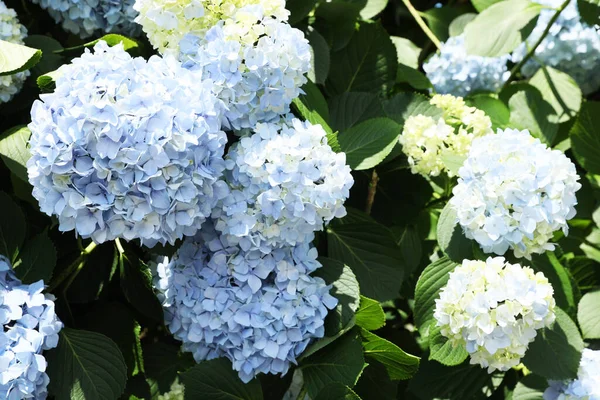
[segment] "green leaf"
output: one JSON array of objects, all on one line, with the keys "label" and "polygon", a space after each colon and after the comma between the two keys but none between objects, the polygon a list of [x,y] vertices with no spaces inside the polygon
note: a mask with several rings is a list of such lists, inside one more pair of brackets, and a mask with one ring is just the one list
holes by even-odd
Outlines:
[{"label": "green leaf", "polygon": [[231,362],[224,358],[219,358],[208,361],[204,361],[183,373],[181,376],[185,386],[184,399],[195,400],[259,400],[263,399],[262,389],[259,382],[255,379],[246,384],[240,380],[237,373],[232,368]]},{"label": "green leaf", "polygon": [[38,87],[42,93],[48,93],[54,91],[56,85],[56,81],[59,77],[65,71],[60,69],[52,71],[38,77],[36,83]]},{"label": "green leaf", "polygon": [[141,51],[139,42],[131,38],[118,34],[111,33],[105,35],[100,38],[84,44],[82,45],[64,49],[63,52],[67,53],[77,51],[81,51],[86,48],[92,48],[100,41],[105,41],[108,46],[112,47],[122,43],[124,50],[131,54],[133,56],[137,56],[141,55]]},{"label": "green leaf", "polygon": [[446,366],[454,366],[462,364],[467,359],[469,355],[465,348],[462,346],[458,346],[454,347],[448,339],[442,335],[440,327],[435,326],[430,329],[429,341],[430,351],[429,360],[435,360]]},{"label": "green leaf", "polygon": [[471,0],[472,3],[475,9],[480,13],[491,6],[503,0]]},{"label": "green leaf", "polygon": [[325,38],[331,47],[332,51],[336,52],[346,47],[353,37],[357,20],[361,9],[361,4],[357,4],[348,2],[337,1],[333,2],[320,2],[315,12],[316,20],[314,26]]},{"label": "green leaf", "polygon": [[333,343],[322,350],[302,360],[299,366],[303,374],[304,380],[309,396],[312,398],[316,397],[323,388],[330,383],[337,382],[350,387],[355,385],[365,365],[361,343],[356,332],[351,331]]},{"label": "green leaf", "polygon": [[48,364],[47,372],[50,379],[49,390],[58,400],[84,400],[88,399],[101,400],[115,400],[123,393],[127,378],[127,369],[122,355],[116,344],[104,335],[89,331],[64,328],[60,333],[58,347],[45,353]]},{"label": "green leaf", "polygon": [[104,243],[96,248],[92,256],[86,258],[85,262],[85,266],[77,275],[69,287],[66,297],[73,303],[88,303],[98,299],[115,274],[119,265],[119,259],[113,243]]},{"label": "green leaf", "polygon": [[446,257],[442,257],[425,268],[418,280],[415,291],[414,317],[416,326],[422,331],[432,318],[435,307],[435,301],[439,296],[439,291],[447,284],[449,277],[449,273],[458,265]]},{"label": "green leaf", "polygon": [[375,94],[364,92],[347,92],[329,99],[329,108],[331,127],[337,131],[344,132],[358,123],[365,121],[369,119],[378,117],[385,116],[380,99]]},{"label": "green leaf", "polygon": [[385,93],[392,87],[397,71],[397,64],[396,50],[387,33],[379,23],[361,24],[346,47],[338,51],[333,52],[331,58],[331,70],[336,72],[329,75],[326,86],[331,95],[340,94],[346,92],[370,92]]},{"label": "green leaf", "polygon": [[462,6],[444,7],[439,8],[435,7],[427,10],[420,15],[427,21],[427,23],[434,34],[440,41],[445,42],[449,37],[449,27],[452,21],[462,14],[470,10],[469,8],[461,5]]},{"label": "green leaf", "polygon": [[409,85],[413,88],[419,90],[427,90],[432,88],[432,84],[426,76],[418,70],[403,64],[399,64],[397,69],[396,80],[397,83],[405,83]]},{"label": "green leaf", "polygon": [[585,102],[577,119],[570,132],[571,147],[578,162],[589,172],[595,174],[600,174],[600,102]]},{"label": "green leaf", "polygon": [[449,202],[442,211],[438,221],[437,230],[437,235],[438,243],[441,249],[451,260],[459,263],[466,259],[473,259],[473,242],[465,237],[462,229],[457,220],[456,211]]},{"label": "green leaf", "polygon": [[548,386],[548,381],[542,377],[532,374],[525,377],[518,382],[514,390],[512,400],[543,400],[543,394]]},{"label": "green leaf", "polygon": [[320,33],[313,28],[309,28],[308,34],[306,35],[306,39],[308,40],[311,47],[312,59],[312,68],[309,70],[308,77],[313,83],[323,84],[327,78],[330,68],[330,50],[328,44]]},{"label": "green leaf", "polygon": [[10,75],[30,69],[38,63],[42,56],[42,50],[31,48],[26,46],[1,40],[0,41],[0,76]]},{"label": "green leaf", "polygon": [[547,252],[542,255],[535,255],[532,260],[533,265],[535,269],[542,272],[548,279],[554,289],[554,296],[557,306],[566,311],[570,314],[574,315],[576,308],[575,294],[571,276],[568,271],[561,263],[553,252]]},{"label": "green leaf", "polygon": [[24,245],[22,250],[19,255],[19,259],[15,265],[15,272],[18,278],[24,283],[28,284],[42,280],[48,285],[57,261],[57,254],[54,245],[46,232],[42,232],[34,237]]},{"label": "green leaf", "polygon": [[399,125],[403,126],[405,122],[410,116],[419,115],[431,116],[435,119],[442,117],[442,110],[430,104],[430,100],[428,97],[414,93],[400,93],[383,103],[384,110],[387,116],[397,122]]},{"label": "green leaf", "polygon": [[128,301],[134,308],[145,316],[155,321],[163,322],[163,311],[160,303],[154,293],[152,287],[152,276],[149,269],[138,257],[121,254],[119,259],[121,288]]},{"label": "green leaf", "polygon": [[347,386],[337,382],[332,382],[323,388],[318,394],[314,400],[361,400],[359,396],[351,389]]},{"label": "green leaf", "polygon": [[356,314],[356,324],[362,328],[371,331],[382,328],[385,324],[385,315],[380,303],[377,301],[361,295],[360,298],[360,306]]},{"label": "green leaf", "polygon": [[26,45],[32,48],[40,49],[43,53],[40,62],[31,69],[32,78],[37,78],[42,75],[55,70],[65,63],[64,58],[59,54],[63,49],[62,45],[58,41],[51,37],[43,35],[29,35],[24,39],[25,45]]},{"label": "green leaf", "polygon": [[290,11],[289,24],[294,25],[299,22],[307,16],[314,8],[317,3],[317,0],[287,0],[285,4],[286,8]]},{"label": "green leaf", "polygon": [[354,126],[339,136],[338,139],[342,151],[346,153],[346,163],[354,170],[363,170],[372,168],[381,163],[392,150],[398,141],[398,137],[401,131],[401,127],[391,119],[387,118],[375,118],[363,122]]},{"label": "green leaf", "polygon": [[542,96],[539,90],[531,86],[526,86],[523,90],[519,90],[511,96],[509,101],[510,115],[510,123],[511,127],[521,130],[527,129],[532,135],[550,146],[552,145],[558,132],[558,125],[550,120],[555,118],[554,109]]},{"label": "green leaf", "polygon": [[150,390],[153,397],[170,391],[171,386],[177,378],[180,371],[184,371],[197,364],[188,352],[183,357],[179,350],[180,347],[170,343],[157,342],[148,344],[143,346],[145,373],[147,379],[150,385]]},{"label": "green leaf", "polygon": [[27,168],[26,167],[27,162],[31,156],[29,150],[27,149],[27,145],[31,132],[27,126],[16,126],[6,131],[0,135],[0,156],[5,164],[9,169],[13,173],[23,181],[28,182]]},{"label": "green leaf", "polygon": [[580,15],[583,21],[592,26],[600,24],[600,0],[578,0],[577,3]]},{"label": "green leaf", "polygon": [[26,222],[25,217],[19,206],[4,192],[0,192],[0,210],[2,210],[0,217],[0,255],[4,255],[12,262],[14,262],[24,240],[26,231]]},{"label": "green leaf", "polygon": [[366,20],[371,19],[381,13],[386,7],[388,3],[388,0],[367,0],[364,8],[360,12],[360,16]]},{"label": "green leaf", "polygon": [[466,103],[483,111],[490,117],[492,123],[492,127],[495,131],[498,128],[506,128],[510,123],[511,110],[499,99],[486,94],[478,94],[468,99]]},{"label": "green leaf", "polygon": [[396,244],[392,235],[388,229],[373,220],[363,222],[343,224],[338,222],[332,224],[327,228],[328,238],[328,253],[330,257],[343,262],[351,268],[356,275],[361,289],[361,293],[371,298],[381,301],[392,299],[398,296],[402,281],[404,268],[400,250]]},{"label": "green leaf", "polygon": [[414,271],[420,264],[422,255],[422,248],[421,237],[416,226],[407,225],[403,227],[393,227],[391,230],[401,250],[406,267],[405,275],[408,275]]},{"label": "green leaf", "polygon": [[361,334],[363,341],[364,354],[367,359],[373,359],[383,364],[388,372],[390,379],[395,380],[406,380],[411,378],[417,371],[419,367],[420,358],[407,353],[391,342],[376,335],[364,329],[361,329]]},{"label": "green leaf", "polygon": [[465,29],[467,24],[473,20],[478,15],[474,13],[467,13],[459,16],[450,23],[449,29],[449,33],[450,37],[462,35]]},{"label": "green leaf", "polygon": [[556,320],[552,327],[538,331],[536,338],[530,345],[522,361],[531,371],[548,379],[557,380],[561,380],[574,379],[577,375],[581,354],[584,344],[576,325],[565,312],[558,308],[555,308]]},{"label": "green leaf", "polygon": [[541,67],[528,82],[539,90],[543,98],[548,101],[555,111],[554,115],[549,116],[549,121],[555,123],[560,123],[565,122],[576,116],[581,107],[582,101],[582,94],[581,90],[573,78],[565,73],[549,67]]},{"label": "green leaf", "polygon": [[327,122],[329,119],[329,112],[326,100],[317,86],[309,80],[302,88],[305,93],[294,99],[292,104],[296,109],[298,114],[303,118],[313,124],[318,124],[322,126],[326,133],[329,146],[336,152],[340,151],[339,144],[337,138],[337,133],[334,133]]},{"label": "green leaf", "polygon": [[497,57],[510,53],[528,37],[535,25],[535,21],[543,7],[542,5],[534,2],[522,0],[506,0],[494,4],[487,8],[465,27],[465,45],[468,54],[490,57]]},{"label": "green leaf", "polygon": [[382,364],[370,358],[368,367],[363,371],[357,384],[353,389],[363,400],[396,400],[400,381],[393,381],[390,379],[386,369]]},{"label": "green leaf", "polygon": [[395,36],[391,36],[390,38],[396,49],[396,53],[398,62],[412,68],[417,69],[419,66],[419,56],[422,50],[412,42],[406,38]]},{"label": "green leaf", "polygon": [[578,306],[577,318],[583,334],[583,338],[588,339],[600,339],[600,290],[596,290],[596,291],[585,294],[581,299]]}]

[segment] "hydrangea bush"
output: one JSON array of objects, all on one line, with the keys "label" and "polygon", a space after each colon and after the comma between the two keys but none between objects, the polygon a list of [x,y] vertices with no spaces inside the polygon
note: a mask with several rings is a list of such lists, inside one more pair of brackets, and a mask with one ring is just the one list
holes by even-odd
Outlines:
[{"label": "hydrangea bush", "polygon": [[284,400],[479,399],[600,400],[600,7],[595,0],[403,1],[229,0],[0,0],[0,320],[0,399],[147,400]]}]

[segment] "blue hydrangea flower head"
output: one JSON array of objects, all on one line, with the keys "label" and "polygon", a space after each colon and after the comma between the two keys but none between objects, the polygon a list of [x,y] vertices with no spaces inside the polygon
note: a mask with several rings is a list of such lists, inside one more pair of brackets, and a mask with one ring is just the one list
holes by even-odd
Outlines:
[{"label": "blue hydrangea flower head", "polygon": [[433,85],[436,92],[440,94],[451,94],[455,96],[464,97],[476,91],[489,91],[494,92],[498,91],[510,75],[506,65],[510,56],[496,57],[484,57],[472,55],[468,55],[466,51],[464,35],[449,38],[442,46],[440,52],[433,55],[423,66],[424,71]]},{"label": "blue hydrangea flower head", "polygon": [[346,212],[343,204],[348,197],[353,179],[343,153],[334,153],[327,143],[326,134],[322,127],[289,116],[276,123],[258,123],[252,134],[244,137],[231,148],[226,158],[227,168],[225,175],[231,194],[220,201],[212,215],[216,220],[216,229],[228,236],[230,241],[237,243],[245,250],[252,248],[269,248],[273,246],[290,245],[311,240],[313,234],[334,218],[343,217]]},{"label": "blue hydrangea flower head", "polygon": [[[576,1],[572,1],[563,11],[552,26],[550,31],[536,50],[534,59],[529,60],[523,67],[521,71],[527,77],[534,75],[540,67],[538,60],[571,76],[581,88],[583,93],[587,95],[596,91],[600,88],[600,75],[598,71],[600,67],[600,35],[598,26],[592,27],[581,20]],[[555,13],[554,9],[544,9],[541,13],[536,26],[527,40],[527,44],[531,45],[536,42],[542,34]],[[528,50],[525,43],[513,52],[513,61],[518,62],[527,54]],[[536,0],[536,2],[552,7],[559,7],[563,1],[557,0]]]},{"label": "blue hydrangea flower head", "polygon": [[13,400],[28,399],[46,399],[49,379],[45,371],[47,363],[41,352],[58,346],[58,334],[63,326],[55,313],[54,298],[51,294],[43,294],[44,282],[40,281],[29,285],[22,284],[15,276],[9,261],[4,256],[0,256],[0,321],[3,326],[3,330],[0,334],[0,398]]},{"label": "blue hydrangea flower head", "polygon": [[174,337],[183,342],[183,350],[191,352],[197,362],[224,356],[229,359],[242,381],[248,382],[259,373],[285,374],[311,341],[324,336],[324,320],[329,310],[336,306],[337,300],[329,294],[330,287],[320,278],[309,275],[322,265],[316,260],[317,252],[307,243],[296,246],[276,249],[266,254],[257,250],[245,251],[230,243],[207,223],[196,237],[187,239],[172,260],[164,259],[157,267],[155,285],[164,308],[166,324]]},{"label": "blue hydrangea flower head", "polygon": [[31,0],[35,3],[38,4],[50,14],[57,24],[61,24],[63,29],[71,33],[78,35],[82,38],[86,38],[95,35],[102,35],[106,33],[119,33],[129,36],[136,36],[141,32],[141,28],[134,20],[138,14],[133,8],[134,0]]},{"label": "blue hydrangea flower head", "polygon": [[89,51],[69,65],[62,67],[53,93],[41,95],[41,100],[33,103],[30,146],[32,155],[27,166],[34,197],[39,200],[41,211],[58,217],[61,231],[75,230],[80,237],[91,238],[98,243],[119,238],[128,240],[139,239],[148,246],[159,243],[172,243],[185,235],[194,235],[219,199],[227,194],[227,186],[220,178],[225,167],[223,157],[226,135],[220,129],[221,104],[212,93],[212,82],[182,68],[175,58],[153,56],[149,61],[129,56],[121,45],[110,48],[102,41],[95,46],[95,53]]},{"label": "blue hydrangea flower head", "polygon": [[238,10],[232,19],[222,21],[208,31],[205,36],[186,35],[179,44],[180,58],[186,68],[196,71],[202,71],[203,75],[215,81],[216,95],[227,104],[223,122],[225,127],[234,129],[251,128],[259,122],[269,122],[278,120],[280,115],[288,112],[292,100],[302,93],[300,87],[307,82],[306,75],[311,66],[311,58],[310,47],[302,32],[279,20],[265,15],[260,6],[249,6]]},{"label": "blue hydrangea flower head", "polygon": [[[27,36],[27,30],[23,25],[19,23],[15,10],[8,8],[2,0],[0,0],[0,40],[6,41],[12,43],[24,45],[23,39]],[[11,100],[21,89],[25,80],[30,75],[29,71],[24,71],[19,73],[5,76],[0,76],[0,104]]]},{"label": "blue hydrangea flower head", "polygon": [[582,356],[578,370],[577,379],[566,381],[558,381],[548,380],[549,387],[545,391],[543,395],[543,400],[596,400],[600,399],[600,350],[594,350],[587,348],[582,351]]}]

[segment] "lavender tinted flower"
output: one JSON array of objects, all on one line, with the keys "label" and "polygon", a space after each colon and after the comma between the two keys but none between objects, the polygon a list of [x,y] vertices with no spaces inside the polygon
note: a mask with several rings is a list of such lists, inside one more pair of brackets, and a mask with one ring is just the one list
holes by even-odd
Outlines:
[{"label": "lavender tinted flower", "polygon": [[134,0],[31,0],[35,3],[38,4],[51,15],[57,24],[61,24],[64,30],[80,36],[81,38],[85,38],[95,35],[101,35],[107,33],[121,33],[128,36],[137,36],[141,31],[141,27],[134,22],[137,13],[133,8]]},{"label": "lavender tinted flower", "polygon": [[75,230],[79,235],[99,243],[117,238],[138,239],[150,246],[156,243],[171,243],[185,235],[193,235],[210,214],[218,199],[227,194],[226,184],[219,179],[224,169],[223,154],[227,136],[220,129],[220,103],[212,94],[212,83],[182,68],[175,59],[155,56],[147,60],[129,57],[121,45],[111,48],[101,41],[93,53],[87,52],[71,64],[63,67],[54,93],[42,95],[33,105],[30,144],[32,156],[28,163],[29,180],[34,187],[33,194],[45,214],[58,216],[61,231]]},{"label": "lavender tinted flower", "polygon": [[324,319],[329,309],[334,308],[338,301],[328,293],[330,288],[321,278],[308,275],[322,265],[316,260],[317,251],[306,243],[293,247],[279,248],[265,254],[257,250],[245,251],[229,243],[225,237],[219,235],[209,226],[205,226],[195,239],[188,238],[171,261],[166,259],[158,265],[155,285],[164,308],[166,322],[174,337],[183,342],[183,350],[191,352],[197,362],[220,357],[228,358],[243,381],[248,382],[259,373],[285,374],[311,341],[324,336]]},{"label": "lavender tinted flower", "polygon": [[[23,45],[24,43],[23,39],[27,36],[27,29],[19,23],[16,12],[6,6],[2,0],[0,0],[0,40],[6,41],[11,43]],[[25,80],[30,75],[29,71],[25,71],[16,74],[0,76],[0,104],[11,100],[21,89]]]},{"label": "lavender tinted flower", "polygon": [[569,381],[549,381],[549,387],[544,391],[543,400],[600,400],[600,350],[584,349],[578,370],[578,374],[577,379]]},{"label": "lavender tinted flower", "polygon": [[45,371],[47,363],[41,352],[58,346],[58,334],[63,326],[55,313],[53,295],[43,294],[44,282],[40,281],[29,285],[24,285],[16,278],[8,260],[0,255],[0,320],[3,326],[3,330],[0,334],[0,398],[13,400],[28,399],[44,400],[47,396],[47,387],[49,379]]}]

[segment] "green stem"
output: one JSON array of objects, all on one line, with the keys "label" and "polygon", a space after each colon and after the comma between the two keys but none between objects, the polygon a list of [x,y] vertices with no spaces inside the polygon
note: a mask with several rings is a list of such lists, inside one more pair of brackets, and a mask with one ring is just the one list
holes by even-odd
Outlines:
[{"label": "green stem", "polygon": [[428,37],[435,46],[439,49],[441,49],[441,43],[439,40],[427,25],[421,16],[418,10],[416,10],[409,0],[402,0],[405,5],[417,23],[423,31]]},{"label": "green stem", "polygon": [[80,253],[76,260],[72,263],[60,273],[57,277],[52,280],[47,289],[48,293],[53,291],[75,272],[79,272],[85,263],[85,260],[90,253],[97,247],[96,243],[92,242],[84,249]]},{"label": "green stem", "polygon": [[548,34],[551,28],[562,12],[569,4],[571,0],[565,0],[562,4],[557,10],[549,22],[549,23],[539,38],[535,43],[529,50],[525,57],[512,68],[508,79],[504,84],[503,88],[505,88],[515,79],[517,74],[521,69],[525,63],[531,59],[534,55],[536,50]]},{"label": "green stem", "polygon": [[307,393],[307,389],[305,385],[303,385],[296,399],[297,400],[304,400],[304,397],[305,399]]},{"label": "green stem", "polygon": [[121,255],[125,253],[124,249],[121,244],[119,238],[116,238],[115,240],[115,244],[117,249]]}]

